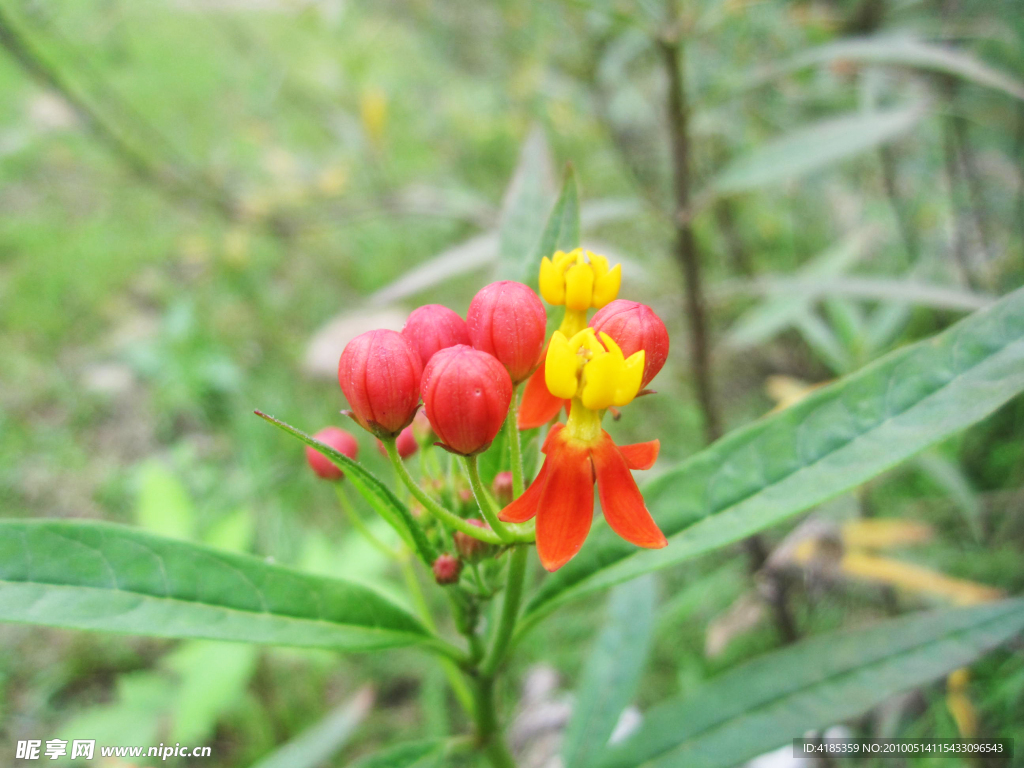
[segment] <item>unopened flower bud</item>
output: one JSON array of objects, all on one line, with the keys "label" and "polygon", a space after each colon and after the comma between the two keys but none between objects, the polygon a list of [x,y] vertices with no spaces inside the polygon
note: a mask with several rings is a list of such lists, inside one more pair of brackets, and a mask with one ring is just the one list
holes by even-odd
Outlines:
[{"label": "unopened flower bud", "polygon": [[[339,428],[331,426],[323,429],[316,433],[313,437],[320,442],[355,460],[358,455],[358,442],[351,434]],[[344,476],[342,470],[323,454],[311,446],[306,446],[305,451],[308,464],[319,477],[326,480],[341,480]]]},{"label": "unopened flower bud", "polygon": [[439,350],[460,344],[470,344],[470,337],[466,323],[457,313],[447,307],[437,304],[432,304],[419,307],[410,314],[401,333],[418,351],[422,363],[425,367],[432,356]]},{"label": "unopened flower bud", "polygon": [[[461,531],[457,531],[452,535],[455,547],[460,556],[470,562],[476,562],[488,556],[494,549],[493,545],[488,544]],[[468,519],[470,524],[483,530],[491,530],[484,521],[477,519]]]},{"label": "unopened flower bud", "polygon": [[487,449],[504,423],[512,397],[512,383],[505,369],[497,359],[486,353],[465,345],[460,345],[439,351],[433,356],[424,373],[422,383],[423,399],[428,418],[443,447],[452,452],[466,456],[475,455]]},{"label": "unopened flower bud", "polygon": [[473,346],[495,357],[505,367],[514,384],[527,379],[540,363],[546,335],[546,312],[538,296],[526,284],[510,281],[491,283],[479,291],[471,302],[467,315],[467,324]]},{"label": "unopened flower bud", "polygon": [[351,407],[353,417],[362,426],[380,438],[394,437],[409,425],[415,414],[419,399],[419,387],[422,369],[418,352],[400,333],[389,330],[377,330],[362,334],[348,343],[339,361],[339,383]]},{"label": "unopened flower bud", "polygon": [[503,471],[498,473],[495,477],[492,485],[492,489],[499,506],[503,508],[511,503],[513,499],[513,474],[509,471]]},{"label": "unopened flower bud", "polygon": [[459,579],[462,567],[462,562],[455,557],[449,554],[442,554],[433,562],[432,569],[436,582],[441,585],[448,585],[456,583]]},{"label": "unopened flower bud", "polygon": [[615,300],[597,312],[591,320],[590,325],[596,332],[606,333],[620,348],[624,356],[628,357],[638,351],[643,350],[645,354],[641,388],[646,387],[662,368],[667,358],[669,350],[669,335],[663,322],[649,306],[636,302],[625,300]]},{"label": "unopened flower bud", "polygon": [[[396,438],[396,448],[399,455],[403,460],[415,454],[418,449],[419,445],[414,434],[414,427],[411,425],[402,430]],[[378,449],[383,456],[387,457],[387,452],[382,442],[377,440]]]}]

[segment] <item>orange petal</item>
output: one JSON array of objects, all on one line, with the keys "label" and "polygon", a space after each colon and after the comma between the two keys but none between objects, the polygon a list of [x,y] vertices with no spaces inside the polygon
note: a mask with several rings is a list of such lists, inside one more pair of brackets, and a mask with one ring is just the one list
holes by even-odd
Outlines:
[{"label": "orange petal", "polygon": [[538,553],[543,567],[550,572],[558,569],[578,552],[590,529],[593,516],[593,490],[592,467],[589,457],[589,446],[568,439],[555,441],[551,446],[548,459],[549,473],[538,507],[536,534]]},{"label": "orange petal", "polygon": [[549,461],[545,460],[540,472],[523,494],[508,505],[499,514],[499,520],[512,523],[522,523],[531,519],[537,514],[539,501],[546,482],[548,473]]},{"label": "orange petal", "polygon": [[527,382],[518,415],[517,425],[520,430],[530,429],[540,427],[557,417],[565,401],[552,395],[549,391],[545,382],[544,365],[542,364],[531,376]]},{"label": "orange petal", "polygon": [[658,456],[660,448],[660,440],[654,440],[648,442],[626,445],[617,447],[631,470],[648,470],[653,466]]},{"label": "orange petal", "polygon": [[611,528],[624,539],[638,546],[648,548],[660,548],[667,545],[667,540],[652,519],[641,494],[632,476],[626,459],[607,433],[603,433],[603,439],[591,452],[597,477],[598,489],[604,515]]}]

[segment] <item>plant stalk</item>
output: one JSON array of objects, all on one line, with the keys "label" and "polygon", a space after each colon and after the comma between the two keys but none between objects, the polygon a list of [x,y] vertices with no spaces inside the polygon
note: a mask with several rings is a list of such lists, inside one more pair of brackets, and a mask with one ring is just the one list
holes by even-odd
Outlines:
[{"label": "plant stalk", "polygon": [[479,473],[477,456],[470,456],[465,458],[465,466],[472,490],[482,514],[488,524],[503,542],[507,543],[514,540],[514,536],[498,518],[499,510],[496,503],[482,483]]},{"label": "plant stalk", "polygon": [[518,408],[519,384],[515,384],[513,390],[509,410],[505,425],[510,451],[510,460],[513,483],[513,498],[517,498],[523,494],[525,487],[521,442],[519,431],[517,424],[518,418]]}]

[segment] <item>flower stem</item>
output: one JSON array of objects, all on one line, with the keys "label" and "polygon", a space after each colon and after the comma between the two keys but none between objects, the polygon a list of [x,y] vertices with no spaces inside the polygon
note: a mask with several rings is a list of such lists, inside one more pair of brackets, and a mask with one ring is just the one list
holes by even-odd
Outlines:
[{"label": "flower stem", "polygon": [[474,690],[476,735],[478,748],[482,750],[494,768],[516,768],[516,764],[505,742],[501,727],[498,722],[495,704],[495,680],[493,676],[480,675],[475,680]]},{"label": "flower stem", "polygon": [[522,495],[525,489],[521,442],[517,423],[518,419],[518,404],[519,386],[517,383],[513,388],[509,411],[506,421],[507,436],[510,448],[511,468],[513,483],[513,498],[517,498]]},{"label": "flower stem", "polygon": [[412,494],[423,506],[426,510],[441,522],[472,537],[490,544],[501,544],[504,540],[496,533],[473,525],[453,513],[442,506],[432,498],[416,483],[406,468],[397,451],[394,437],[382,441],[396,473]]},{"label": "flower stem", "polygon": [[513,541],[514,537],[506,527],[498,518],[499,510],[495,501],[483,485],[479,473],[478,464],[476,456],[465,457],[465,466],[472,490],[482,514],[490,527],[500,538],[505,543]]},{"label": "flower stem", "polygon": [[352,525],[366,540],[373,547],[390,559],[402,559],[403,555],[383,543],[369,528],[356,511],[344,490],[340,482],[335,484],[336,494],[340,505]]},{"label": "flower stem", "polygon": [[492,677],[504,658],[512,638],[518,616],[523,590],[528,553],[529,549],[525,544],[518,544],[511,549],[507,580],[501,614],[494,635],[490,650],[481,666],[481,675]]}]

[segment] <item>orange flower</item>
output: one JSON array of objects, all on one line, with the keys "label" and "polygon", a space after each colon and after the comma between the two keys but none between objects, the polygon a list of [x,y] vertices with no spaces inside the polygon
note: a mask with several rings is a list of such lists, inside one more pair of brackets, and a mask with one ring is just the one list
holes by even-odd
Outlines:
[{"label": "orange flower", "polygon": [[577,554],[590,529],[593,516],[594,486],[596,482],[604,516],[612,529],[626,540],[645,548],[661,548],[668,542],[651,517],[630,471],[652,467],[658,453],[659,441],[619,447],[601,427],[601,419],[606,408],[627,405],[638,393],[644,368],[644,351],[639,351],[626,358],[608,334],[597,334],[587,327],[568,339],[557,330],[550,341],[544,367],[546,388],[554,397],[572,400],[568,422],[553,427],[542,449],[546,459],[540,473],[525,493],[502,511],[500,520],[518,523],[537,517],[536,534],[538,553],[545,569],[555,571]]}]

